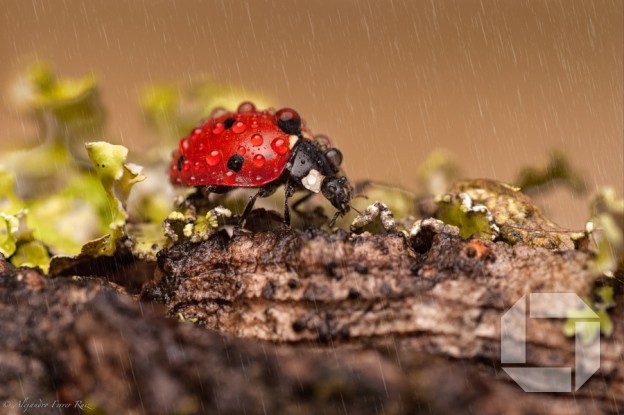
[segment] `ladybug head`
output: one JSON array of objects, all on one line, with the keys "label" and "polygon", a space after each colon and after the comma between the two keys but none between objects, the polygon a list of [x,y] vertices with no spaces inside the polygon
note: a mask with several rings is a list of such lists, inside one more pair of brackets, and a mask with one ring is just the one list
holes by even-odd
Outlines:
[{"label": "ladybug head", "polygon": [[321,190],[322,193],[342,215],[346,214],[350,210],[351,192],[351,187],[346,177],[342,176],[333,176],[325,178],[322,183]]}]

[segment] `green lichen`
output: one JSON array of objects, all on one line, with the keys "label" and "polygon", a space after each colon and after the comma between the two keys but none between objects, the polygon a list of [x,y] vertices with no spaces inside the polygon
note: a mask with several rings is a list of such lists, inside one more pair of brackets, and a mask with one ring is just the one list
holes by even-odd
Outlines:
[{"label": "green lichen", "polygon": [[446,194],[435,199],[439,207],[438,214],[435,216],[444,223],[459,227],[459,235],[463,238],[467,238],[474,237],[486,239],[494,239],[498,234],[497,230],[492,227],[489,210],[481,208],[478,204],[476,210],[472,203],[467,203],[468,198],[459,196],[465,196],[465,194],[460,194],[456,195],[450,194]]},{"label": "green lichen", "polygon": [[559,150],[553,150],[550,155],[547,166],[539,167],[530,166],[521,170],[516,181],[517,185],[525,192],[529,192],[543,188],[547,185],[559,182],[564,184],[577,194],[582,194],[588,189],[582,174],[574,169],[569,162],[563,151]]},{"label": "green lichen", "polygon": [[34,241],[25,242],[18,245],[15,253],[10,257],[10,262],[15,266],[39,267],[46,274],[49,270],[50,256],[47,247],[40,241],[32,240]]},{"label": "green lichen", "polygon": [[580,340],[585,344],[590,344],[601,334],[606,337],[610,337],[614,329],[614,325],[608,313],[609,309],[615,306],[613,286],[603,286],[595,288],[591,297],[584,299],[585,303],[590,305],[593,312],[598,316],[600,325],[598,331],[594,324],[588,324],[596,321],[583,318],[588,314],[583,310],[569,310],[567,314],[568,318],[564,324],[563,331],[566,336],[571,337],[578,333]]},{"label": "green lichen", "polygon": [[188,240],[195,243],[208,239],[217,232],[218,228],[225,223],[225,219],[232,217],[231,210],[218,206],[208,211],[205,215],[195,213],[193,209],[186,210],[185,212],[174,211],[164,220],[165,235],[173,242],[184,240]]},{"label": "green lichen", "polygon": [[141,167],[125,163],[128,151],[125,147],[104,142],[95,142],[86,144],[88,154],[94,166],[105,192],[111,212],[110,233],[94,241],[88,243],[82,248],[82,253],[94,256],[105,255],[112,255],[116,249],[116,245],[124,234],[127,217],[126,204],[130,191],[135,184],[145,179],[141,172]]},{"label": "green lichen", "polygon": [[[499,238],[511,244],[523,243],[530,246],[551,249],[572,248],[573,244],[570,238],[571,232],[563,230],[543,216],[541,212],[528,197],[521,193],[518,188],[494,180],[476,179],[478,180],[461,181],[453,185],[446,196],[440,199],[441,208],[435,216],[442,220],[450,220],[450,224],[459,226],[461,234],[465,235],[470,232],[482,232],[487,237],[492,235],[487,230],[483,216],[479,217],[462,217],[457,208],[450,212],[460,216],[454,218],[447,213],[448,209],[453,209],[457,202],[449,203],[466,197],[470,199],[472,206],[484,206],[491,215],[492,219],[490,226],[495,225],[499,231]],[[476,227],[468,231],[461,231],[462,224]]]},{"label": "green lichen", "polygon": [[593,236],[596,242],[596,255],[592,262],[592,268],[595,273],[614,276],[617,271],[624,271],[624,199],[617,197],[613,189],[607,188],[599,192],[592,201],[592,212],[593,216],[588,225]]},{"label": "green lichen", "polygon": [[79,254],[72,256],[53,256],[50,268],[53,273],[59,273],[71,265],[74,260],[84,257],[110,256],[115,253],[119,244],[126,234],[125,229],[127,219],[126,202],[133,186],[144,179],[140,166],[125,163],[128,151],[125,147],[104,142],[95,142],[86,144],[88,154],[95,168],[96,174],[100,182],[99,188],[105,196],[110,214],[110,222],[106,234],[88,242],[81,246]]}]

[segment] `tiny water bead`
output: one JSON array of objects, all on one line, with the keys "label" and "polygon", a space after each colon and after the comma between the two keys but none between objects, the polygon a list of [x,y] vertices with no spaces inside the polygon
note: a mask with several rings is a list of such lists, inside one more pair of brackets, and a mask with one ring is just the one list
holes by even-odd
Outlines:
[{"label": "tiny water bead", "polygon": [[275,118],[277,122],[278,127],[283,131],[288,134],[299,134],[301,130],[301,119],[298,113],[292,109],[288,108],[283,108],[275,113]]},{"label": "tiny water bead", "polygon": [[254,104],[248,101],[247,101],[240,104],[237,110],[238,113],[243,113],[256,111],[256,108]]},{"label": "tiny water bead", "polygon": [[212,150],[206,157],[206,163],[210,166],[214,167],[220,163],[222,157],[220,152],[217,150]]},{"label": "tiny water bead", "polygon": [[285,154],[289,151],[289,147],[285,140],[281,138],[276,138],[272,141],[271,146],[274,151],[280,155],[284,155]]},{"label": "tiny water bead", "polygon": [[246,130],[247,126],[243,121],[236,121],[231,127],[233,132],[238,134],[243,132]]},{"label": "tiny water bead", "polygon": [[192,131],[191,139],[194,141],[201,137],[202,133],[202,129],[201,128],[197,128]]},{"label": "tiny water bead", "polygon": [[221,122],[217,122],[219,123],[216,123],[212,130],[212,133],[216,135],[221,134],[225,129],[225,125]]},{"label": "tiny water bead", "polygon": [[179,149],[182,154],[186,153],[190,147],[190,142],[187,137],[186,139],[182,139],[179,144]]},{"label": "tiny water bead", "polygon": [[245,155],[246,151],[246,148],[243,146],[239,146],[237,150],[237,153],[241,155]]},{"label": "tiny water bead", "polygon": [[236,174],[232,171],[227,171],[224,176],[224,182],[227,184],[234,184],[236,180]]},{"label": "tiny water bead", "polygon": [[209,117],[210,118],[212,119],[220,117],[226,114],[227,112],[224,108],[220,107],[216,107],[211,113]]},{"label": "tiny water bead", "polygon": [[254,129],[258,128],[259,125],[257,119],[253,119],[251,122],[251,128]]},{"label": "tiny water bead", "polygon": [[251,138],[251,143],[255,146],[259,146],[263,144],[263,139],[262,135],[258,134],[254,134]]},{"label": "tiny water bead", "polygon": [[253,163],[257,168],[261,168],[265,164],[266,160],[264,156],[260,154],[259,154],[253,157]]},{"label": "tiny water bead", "polygon": [[182,168],[183,171],[189,171],[190,169],[190,162],[187,160],[186,159],[183,163]]}]

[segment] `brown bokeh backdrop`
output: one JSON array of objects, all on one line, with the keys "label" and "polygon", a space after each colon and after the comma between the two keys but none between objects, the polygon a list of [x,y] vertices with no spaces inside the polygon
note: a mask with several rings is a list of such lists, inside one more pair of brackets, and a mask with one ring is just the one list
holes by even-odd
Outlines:
[{"label": "brown bokeh backdrop", "polygon": [[[610,184],[622,193],[624,185],[623,66],[623,1],[579,0],[426,1],[412,0],[292,1],[154,1],[2,0],[0,14],[0,76],[3,100],[0,115],[0,149],[11,140],[33,137],[34,129],[20,120],[7,99],[6,85],[23,66],[35,59],[50,62],[61,75],[76,76],[92,71],[100,80],[110,119],[108,139],[137,149],[151,144],[138,105],[138,91],[152,82],[177,80],[204,73],[218,81],[242,86],[271,96],[277,105],[291,106],[300,111],[314,131],[327,133],[346,155],[346,167],[353,178],[373,178],[410,187],[414,184],[415,168],[433,148],[445,148],[457,157],[465,175],[512,181],[521,165],[545,162],[548,151],[555,146],[565,149],[573,163],[586,173],[590,188]],[[563,225],[578,228],[587,215],[586,203],[561,190],[540,201],[545,210]]]}]

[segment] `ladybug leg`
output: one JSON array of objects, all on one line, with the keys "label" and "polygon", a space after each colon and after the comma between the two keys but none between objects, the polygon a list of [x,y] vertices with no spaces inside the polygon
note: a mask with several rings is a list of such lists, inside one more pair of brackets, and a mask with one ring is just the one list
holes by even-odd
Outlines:
[{"label": "ladybug leg", "polygon": [[252,210],[257,199],[257,198],[262,196],[264,192],[265,189],[260,189],[260,190],[250,197],[249,201],[246,206],[240,218],[238,223],[235,228],[236,229],[241,229],[244,224],[248,216]]},{"label": "ladybug leg", "polygon": [[288,200],[292,197],[295,192],[295,186],[290,183],[292,182],[288,182],[285,186],[285,190],[284,211],[284,224],[288,226],[290,225],[290,211],[288,203]]}]

